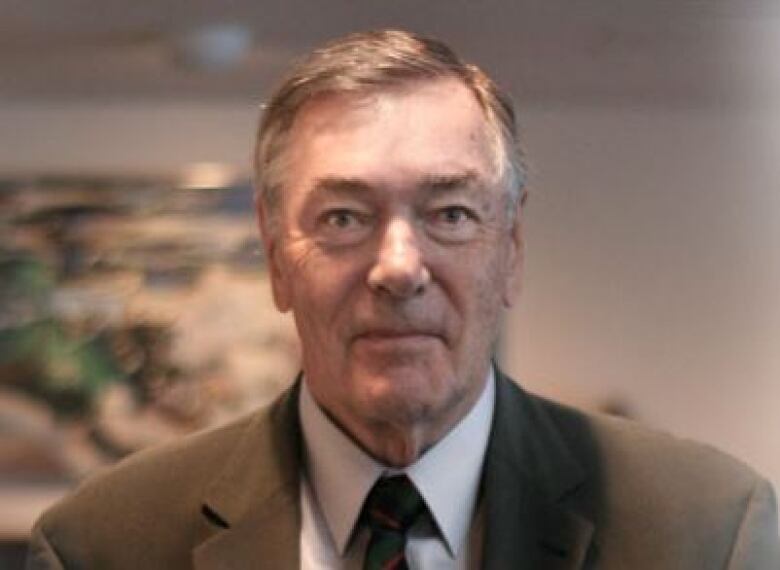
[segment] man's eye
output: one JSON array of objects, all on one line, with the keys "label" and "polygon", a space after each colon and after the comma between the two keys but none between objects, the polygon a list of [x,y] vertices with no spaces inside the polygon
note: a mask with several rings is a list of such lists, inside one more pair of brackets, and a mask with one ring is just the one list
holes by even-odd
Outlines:
[{"label": "man's eye", "polygon": [[460,243],[465,242],[473,238],[479,227],[479,219],[473,210],[467,207],[459,205],[439,207],[430,213],[428,220],[428,230],[431,236],[444,243]]},{"label": "man's eye", "polygon": [[461,206],[450,206],[438,210],[435,215],[435,221],[444,225],[455,226],[461,225],[472,219],[472,215],[467,209]]},{"label": "man's eye", "polygon": [[353,211],[345,209],[338,209],[326,212],[323,216],[323,220],[326,225],[331,228],[342,229],[347,229],[355,227],[361,223],[361,218],[359,214]]},{"label": "man's eye", "polygon": [[361,242],[371,232],[371,216],[370,212],[349,208],[334,208],[323,211],[317,218],[316,234],[324,245],[347,245]]}]

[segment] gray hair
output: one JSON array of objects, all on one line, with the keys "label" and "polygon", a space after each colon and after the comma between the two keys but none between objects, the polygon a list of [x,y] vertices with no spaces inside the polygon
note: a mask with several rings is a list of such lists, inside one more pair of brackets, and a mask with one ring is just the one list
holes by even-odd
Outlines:
[{"label": "gray hair", "polygon": [[280,199],[285,171],[284,154],[292,126],[298,113],[307,102],[324,95],[353,93],[364,94],[409,84],[417,81],[444,78],[457,78],[471,91],[484,114],[493,146],[498,178],[506,188],[510,211],[514,212],[525,196],[526,169],[518,138],[514,109],[510,98],[477,66],[463,61],[443,42],[404,31],[384,30],[355,33],[335,40],[312,52],[291,69],[265,107],[258,131],[255,151],[256,199],[261,200],[271,213],[275,211]]}]

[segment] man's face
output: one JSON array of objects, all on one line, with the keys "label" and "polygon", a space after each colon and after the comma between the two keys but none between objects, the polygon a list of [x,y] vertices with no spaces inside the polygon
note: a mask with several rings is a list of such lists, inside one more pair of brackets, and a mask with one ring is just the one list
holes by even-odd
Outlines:
[{"label": "man's face", "polygon": [[292,310],[302,345],[304,374],[315,400],[353,437],[374,425],[423,426],[444,432],[469,410],[483,388],[501,305],[510,302],[521,263],[520,219],[507,216],[507,197],[495,177],[495,161],[481,110],[469,90],[456,80],[435,80],[369,96],[341,95],[316,99],[304,106],[292,127],[285,158],[287,171],[276,230],[271,233],[267,212],[260,211],[277,307]]}]

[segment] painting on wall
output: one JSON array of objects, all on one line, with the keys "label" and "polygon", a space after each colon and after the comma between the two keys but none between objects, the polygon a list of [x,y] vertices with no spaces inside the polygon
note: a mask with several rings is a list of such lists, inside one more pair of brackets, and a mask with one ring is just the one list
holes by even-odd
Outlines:
[{"label": "painting on wall", "polygon": [[163,179],[48,177],[0,179],[0,470],[0,536],[28,526],[39,505],[48,501],[43,490],[70,486],[90,472],[139,449],[230,420],[268,402],[293,379],[298,367],[299,352],[292,322],[274,308],[253,213],[251,185],[245,182],[218,189],[185,189]]}]

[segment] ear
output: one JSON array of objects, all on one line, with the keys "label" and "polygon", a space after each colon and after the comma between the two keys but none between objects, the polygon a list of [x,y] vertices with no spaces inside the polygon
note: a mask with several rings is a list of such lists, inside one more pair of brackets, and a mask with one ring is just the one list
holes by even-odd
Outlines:
[{"label": "ear", "polygon": [[525,201],[525,192],[522,197],[517,203],[510,229],[505,280],[504,283],[504,290],[502,296],[504,305],[508,308],[512,307],[519,296],[522,288],[524,265],[524,261],[525,245],[523,231],[523,208]]},{"label": "ear", "polygon": [[274,216],[279,216],[278,212],[273,214],[268,211],[268,207],[263,200],[256,196],[255,201],[255,208],[260,232],[270,277],[273,297],[275,305],[280,312],[287,312],[291,309],[290,288],[289,279],[287,275],[283,252],[281,244],[280,229]]}]

